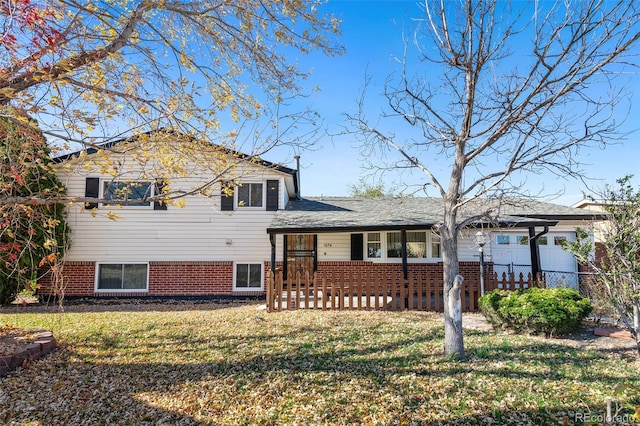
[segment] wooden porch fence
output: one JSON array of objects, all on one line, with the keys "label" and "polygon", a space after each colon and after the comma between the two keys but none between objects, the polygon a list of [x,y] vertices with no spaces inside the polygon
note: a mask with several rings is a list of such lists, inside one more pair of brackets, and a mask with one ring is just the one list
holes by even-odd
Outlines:
[{"label": "wooden porch fence", "polygon": [[[347,274],[324,276],[317,272],[312,275],[297,273],[294,279],[285,281],[281,271],[270,272],[267,284],[267,308],[269,312],[298,309],[349,310],[377,310],[400,311],[407,310],[430,311],[443,311],[443,281],[441,272],[418,273],[410,274],[406,280],[399,275],[363,274]],[[536,281],[532,279],[531,274],[526,276],[503,273],[499,278],[498,273],[488,274],[485,280],[485,292],[498,288],[512,290],[531,287],[543,281],[543,277]],[[478,300],[480,293],[479,272],[465,277],[461,291],[462,309],[466,312],[478,311]]]}]

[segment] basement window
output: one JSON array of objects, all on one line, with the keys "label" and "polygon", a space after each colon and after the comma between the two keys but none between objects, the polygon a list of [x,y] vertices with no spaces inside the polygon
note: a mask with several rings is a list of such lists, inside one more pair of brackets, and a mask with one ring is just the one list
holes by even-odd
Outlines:
[{"label": "basement window", "polygon": [[234,286],[236,290],[252,291],[257,290],[261,290],[263,287],[263,263],[236,263],[234,270]]},{"label": "basement window", "polygon": [[97,276],[96,291],[113,291],[134,292],[147,291],[148,279],[148,264],[119,264],[103,263],[97,265]]}]

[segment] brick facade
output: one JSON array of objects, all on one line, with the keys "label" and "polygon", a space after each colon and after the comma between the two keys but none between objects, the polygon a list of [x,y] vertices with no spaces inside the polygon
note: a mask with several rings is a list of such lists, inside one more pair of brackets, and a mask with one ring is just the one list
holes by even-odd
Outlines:
[{"label": "brick facade", "polygon": [[[147,292],[95,292],[96,262],[66,262],[63,269],[64,291],[65,297],[84,297],[88,296],[101,297],[117,296],[121,297],[170,296],[221,296],[236,295],[257,296],[264,295],[265,291],[233,291],[233,261],[189,262],[149,262],[149,283]],[[318,273],[326,277],[347,275],[355,277],[361,277],[369,274],[402,276],[402,263],[376,263],[368,261],[326,261],[318,263]],[[429,273],[436,277],[442,277],[443,263],[409,263],[408,273]],[[478,262],[460,262],[460,273],[467,278],[478,274],[479,266]],[[47,275],[38,282],[42,285],[41,295],[53,294],[51,276]],[[265,286],[270,268],[270,262],[264,262]],[[278,262],[276,268],[282,268],[282,262]],[[489,273],[491,265],[487,265]]]},{"label": "brick facade", "polygon": [[[264,292],[233,292],[233,261],[218,261],[216,262],[149,262],[148,281],[148,292],[95,292],[96,268],[96,262],[66,262],[63,267],[64,295],[73,297],[82,296],[134,296],[138,297],[147,296],[197,296],[242,294],[251,295],[260,294]],[[46,295],[52,293],[52,287],[51,276],[47,275],[40,280],[42,287],[40,294]]]},{"label": "brick facade", "polygon": [[231,295],[233,291],[233,261],[220,261],[218,262],[149,262],[149,295],[183,295],[187,296],[198,295]]},{"label": "brick facade", "polygon": [[[360,275],[364,275],[368,273],[383,274],[387,275],[396,274],[402,274],[402,269],[403,265],[400,263],[376,263],[368,261],[333,261],[329,262],[318,262],[318,272],[323,275],[327,276],[343,274]],[[443,271],[443,262],[436,263],[408,263],[408,274],[415,273],[434,273],[442,275]],[[479,269],[479,262],[459,262],[459,273],[464,276],[470,276],[478,273]]]}]

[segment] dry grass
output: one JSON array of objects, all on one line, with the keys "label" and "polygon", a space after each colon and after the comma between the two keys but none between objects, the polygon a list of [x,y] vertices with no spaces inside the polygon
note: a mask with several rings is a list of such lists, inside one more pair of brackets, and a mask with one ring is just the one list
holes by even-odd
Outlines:
[{"label": "dry grass", "polygon": [[569,425],[604,415],[606,397],[612,397],[620,419],[631,423],[634,406],[640,406],[638,361],[624,352],[585,350],[552,341],[468,329],[465,338],[469,359],[463,363],[442,357],[443,329],[440,315],[425,313],[343,312],[298,311],[267,314],[255,305],[231,306],[186,303],[174,305],[103,306],[71,307],[64,313],[0,313],[0,325],[53,330],[61,347],[53,354],[0,380],[0,424],[93,424],[228,424],[235,425],[258,424],[562,424],[565,418]]}]

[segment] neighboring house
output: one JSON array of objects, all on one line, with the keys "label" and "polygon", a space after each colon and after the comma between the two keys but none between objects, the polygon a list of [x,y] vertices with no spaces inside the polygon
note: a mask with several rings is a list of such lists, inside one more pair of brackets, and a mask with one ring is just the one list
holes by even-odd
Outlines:
[{"label": "neighboring house", "polygon": [[[300,197],[299,170],[244,156],[239,164],[228,168],[221,181],[233,181],[237,186],[225,193],[218,182],[205,196],[195,193],[186,196],[184,208],[160,202],[141,202],[119,206],[89,204],[69,209],[68,225],[72,228],[70,249],[66,253],[63,273],[65,296],[182,296],[263,295],[269,270],[279,268],[288,274],[293,271],[359,275],[368,272],[442,271],[441,243],[434,228],[442,219],[442,202],[432,198],[388,198]],[[517,202],[518,207],[504,207],[492,222],[493,230],[485,223],[463,235],[458,246],[462,273],[479,270],[479,253],[473,235],[480,229],[485,230],[490,241],[485,247],[486,258],[496,272],[509,272],[517,264],[534,265],[533,270],[557,270],[574,273],[578,270],[573,257],[559,249],[561,240],[574,238],[573,229],[592,219],[593,212],[529,200]],[[182,189],[186,192],[211,179],[215,173],[198,163],[184,178],[177,179],[134,172],[127,158],[135,151],[127,151],[118,163],[118,174],[104,167],[83,167],[82,155],[71,154],[59,159],[59,175],[71,196],[109,199],[126,190],[130,202],[161,193],[164,184],[170,179],[171,190]],[[42,281],[45,293],[51,287],[46,276]],[[114,212],[120,217],[113,221]]]},{"label": "neighboring house", "polygon": [[[602,219],[602,220],[593,222],[590,227],[593,232],[593,240],[595,251],[594,255],[598,264],[605,256],[605,249],[603,243],[603,233],[606,229],[607,224],[606,215],[600,219]],[[599,213],[604,215],[608,214],[605,210],[606,202],[603,200],[597,200],[589,199],[585,196],[582,200],[574,204],[572,207],[595,213]],[[590,271],[589,265],[581,265],[581,270]]]}]

